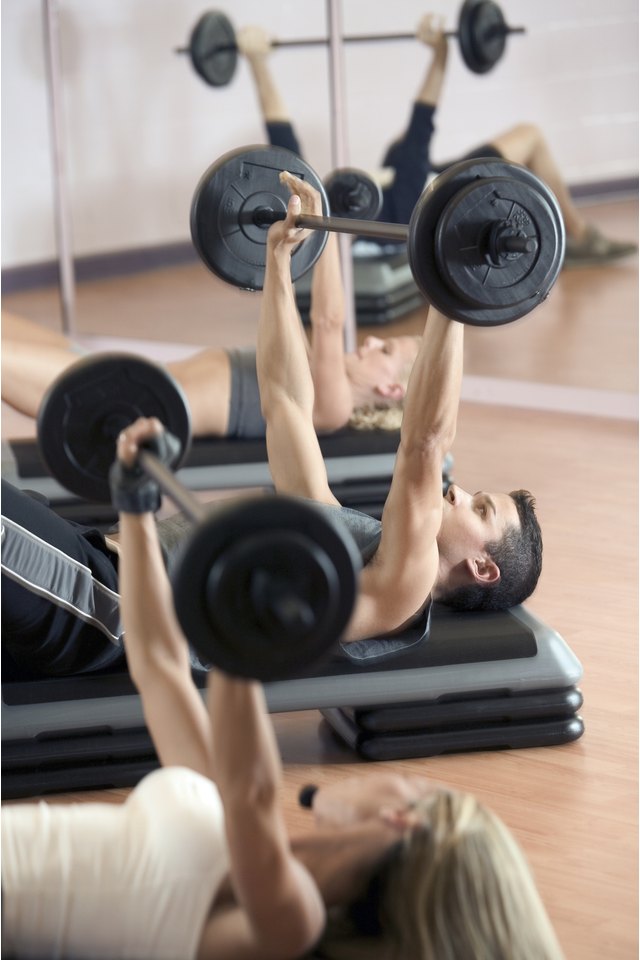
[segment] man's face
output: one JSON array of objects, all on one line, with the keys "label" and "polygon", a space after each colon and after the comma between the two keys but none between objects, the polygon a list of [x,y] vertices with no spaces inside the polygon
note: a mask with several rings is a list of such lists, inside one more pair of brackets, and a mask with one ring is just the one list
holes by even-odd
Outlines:
[{"label": "man's face", "polygon": [[471,495],[457,485],[451,484],[444,499],[442,524],[437,538],[440,555],[453,568],[467,559],[484,553],[487,543],[500,540],[509,527],[519,527],[520,523],[516,505],[512,497],[505,493],[489,493],[481,491]]}]

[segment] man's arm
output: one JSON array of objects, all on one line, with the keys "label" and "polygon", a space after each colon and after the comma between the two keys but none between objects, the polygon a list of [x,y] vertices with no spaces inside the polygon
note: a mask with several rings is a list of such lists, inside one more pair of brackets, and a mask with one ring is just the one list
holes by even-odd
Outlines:
[{"label": "man's arm", "polygon": [[290,198],[286,220],[271,225],[268,236],[265,277],[258,328],[256,361],[262,411],[266,424],[266,439],[270,470],[277,492],[312,498],[325,503],[337,503],[329,487],[326,470],[313,422],[314,389],[304,335],[297,311],[291,275],[291,253],[309,232],[294,227],[294,219],[301,212],[320,214],[320,196],[309,185],[287,173],[280,176],[297,193]]},{"label": "man's arm", "polygon": [[351,387],[346,371],[344,356],[345,316],[346,310],[337,234],[329,233],[327,244],[313,271],[311,290],[310,318],[311,322],[311,344],[310,363],[315,393],[313,416],[315,429],[321,433],[339,429],[347,423],[352,412],[353,404]]},{"label": "man's arm", "polygon": [[346,631],[346,639],[350,640],[398,629],[422,608],[437,579],[439,558],[436,540],[442,519],[442,460],[452,445],[455,435],[463,366],[463,324],[449,320],[432,307],[429,311],[420,349],[410,376],[405,402],[400,441],[391,485],[382,516],[382,537],[375,559],[362,571],[360,592],[353,618]]}]

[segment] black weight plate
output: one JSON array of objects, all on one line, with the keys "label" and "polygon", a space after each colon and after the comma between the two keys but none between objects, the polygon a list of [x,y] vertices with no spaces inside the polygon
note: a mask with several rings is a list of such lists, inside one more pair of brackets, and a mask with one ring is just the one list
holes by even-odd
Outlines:
[{"label": "black weight plate", "polygon": [[458,26],[458,36],[461,54],[466,65],[471,71],[479,74],[488,73],[503,55],[506,43],[506,25],[501,10],[493,0],[465,0],[460,12]]},{"label": "black weight plate", "polygon": [[[556,198],[545,184],[525,167],[505,161],[481,158],[463,161],[453,165],[431,182],[414,208],[409,227],[408,256],[415,282],[429,302],[447,316],[473,325],[490,326],[508,323],[525,315],[546,298],[557,278],[564,258],[565,238],[564,224]],[[496,180],[504,190],[505,182],[514,181],[514,190],[522,201],[529,196],[531,205],[544,210],[540,231],[536,228],[538,247],[535,256],[537,270],[535,288],[528,281],[529,272],[524,270],[525,289],[523,302],[503,304],[498,290],[494,304],[470,305],[451,282],[451,276],[469,271],[468,252],[460,242],[456,249],[457,235],[450,239],[443,228],[439,230],[440,219],[451,201],[455,207],[455,198],[473,185]],[[505,219],[502,202],[497,200],[493,222]],[[447,258],[448,278],[443,275],[440,265],[443,257]],[[492,220],[483,220],[478,229],[488,230],[492,227]],[[509,291],[508,300],[520,299],[515,286]],[[468,282],[464,277],[459,283]]]},{"label": "black weight plate", "polygon": [[[229,545],[213,565],[207,578],[207,605],[212,636],[216,637],[215,662],[224,671],[252,677],[258,669],[261,680],[276,679],[318,660],[334,642],[334,623],[340,589],[335,569],[324,550],[318,547],[305,532],[278,529],[247,534]],[[238,636],[243,636],[242,644],[238,645]]]},{"label": "black weight plate", "polygon": [[[513,177],[494,177],[476,181],[457,192],[440,215],[435,235],[435,253],[440,275],[454,293],[469,306],[494,309],[500,307],[507,309],[529,304],[543,286],[554,262],[559,243],[557,222],[545,197],[531,185]],[[493,259],[488,255],[489,241],[487,222],[532,241],[533,250],[527,252],[506,254]]]},{"label": "black weight plate", "polygon": [[355,168],[341,168],[332,172],[324,183],[328,198],[331,215],[371,220],[375,220],[379,215],[382,204],[382,191],[378,183],[363,171]]},{"label": "black weight plate", "polygon": [[182,443],[181,461],[188,451],[190,439],[190,412],[182,389],[164,369],[141,357],[124,353],[110,353],[81,359],[56,379],[47,392],[40,407],[37,420],[39,448],[50,472],[60,483],[74,494],[86,500],[109,503],[111,499],[108,475],[115,458],[116,443],[119,432],[140,416],[157,417]]},{"label": "black weight plate", "polygon": [[[351,615],[355,599],[360,556],[352,537],[341,525],[333,523],[311,503],[282,496],[270,496],[219,507],[193,531],[176,562],[172,576],[176,614],[186,637],[204,660],[233,675],[265,681],[288,678],[321,659],[337,643]],[[280,628],[264,605],[280,599],[287,605],[289,584],[295,601],[307,606],[310,617]],[[272,595],[282,587],[280,598]]]},{"label": "black weight plate", "polygon": [[238,54],[234,28],[227,16],[223,12],[211,11],[202,15],[193,29],[190,38],[189,49],[194,69],[205,82],[213,86],[226,86],[234,76],[237,64]]},{"label": "black weight plate", "polygon": [[[279,173],[286,170],[310,183],[321,193],[323,215],[329,215],[329,205],[322,182],[312,168],[296,154],[284,148],[262,145],[256,145],[231,151],[220,158],[207,169],[197,185],[191,205],[190,221],[192,240],[200,256],[209,269],[224,281],[246,290],[261,290],[264,284],[268,222],[260,226],[256,221],[258,211],[268,207],[278,214],[285,214],[290,192],[279,180]],[[327,238],[326,230],[314,230],[295,250],[291,259],[292,280],[296,280],[313,266],[323,251]]]}]

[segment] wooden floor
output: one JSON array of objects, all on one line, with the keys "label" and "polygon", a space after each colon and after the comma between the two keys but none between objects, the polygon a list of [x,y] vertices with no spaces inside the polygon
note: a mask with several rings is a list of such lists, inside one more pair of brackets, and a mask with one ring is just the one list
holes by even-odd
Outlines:
[{"label": "wooden floor", "polygon": [[[582,662],[585,736],[571,745],[514,751],[463,754],[401,762],[397,766],[475,793],[502,816],[524,847],[567,957],[577,960],[631,960],[638,957],[638,784],[638,439],[636,419],[606,416],[611,393],[637,394],[638,264],[635,258],[609,269],[564,271],[546,304],[513,327],[467,331],[467,374],[586,390],[593,406],[581,414],[566,412],[559,389],[557,410],[518,407],[463,401],[454,451],[456,481],[468,489],[510,490],[524,485],[535,493],[545,538],[545,563],[539,587],[527,606],[560,633]],[[78,290],[79,332],[193,343],[253,343],[259,297],[226,288],[200,267],[189,267],[88,285]],[[294,828],[305,830],[309,815],[296,806],[296,793],[301,784],[326,782],[355,770],[366,775],[374,765],[358,761],[336,742],[315,711],[273,717],[284,761],[287,818]],[[637,202],[593,206],[592,219],[622,237],[637,237]],[[4,307],[56,326],[55,291],[38,291],[4,298]],[[420,328],[418,313],[397,325],[377,329],[378,334]],[[126,791],[106,791],[100,798],[119,803]],[[63,801],[96,798],[94,793],[54,798]]]}]

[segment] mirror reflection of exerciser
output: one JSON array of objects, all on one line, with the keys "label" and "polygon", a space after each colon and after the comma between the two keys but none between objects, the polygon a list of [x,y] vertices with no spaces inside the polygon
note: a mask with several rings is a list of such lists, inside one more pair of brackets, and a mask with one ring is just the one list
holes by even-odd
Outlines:
[{"label": "mirror reflection of exerciser", "polygon": [[[458,40],[462,57],[466,65],[472,72],[483,74],[491,70],[504,54],[507,38],[511,33],[525,33],[524,27],[512,27],[507,24],[500,8],[493,0],[465,0],[459,14],[457,31],[449,31],[445,35]],[[222,11],[208,11],[202,15],[192,30],[188,47],[176,47],[176,53],[189,54],[194,69],[205,82],[213,86],[225,86],[231,82],[237,66],[238,50],[235,30],[229,18]],[[415,33],[396,33],[395,34],[348,36],[341,38],[344,43],[372,43],[415,40]],[[274,40],[271,46],[279,48],[329,45],[329,40],[325,38]]]}]

